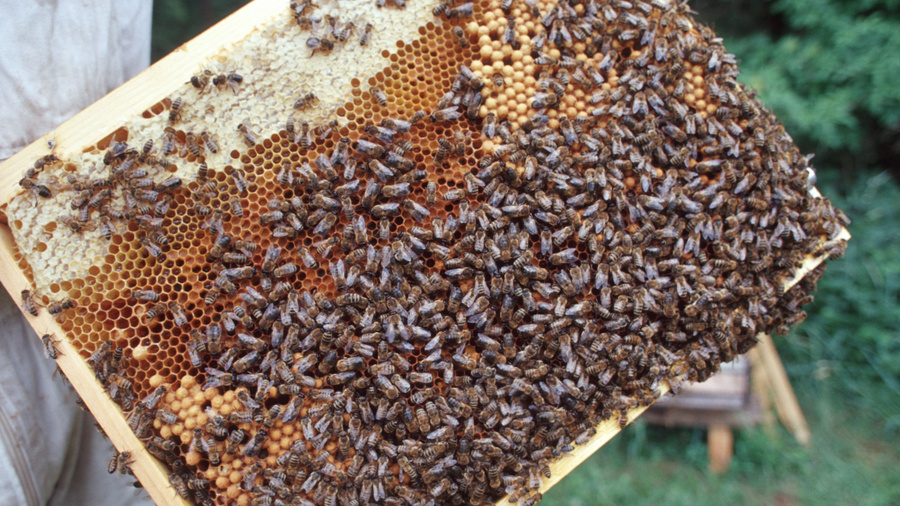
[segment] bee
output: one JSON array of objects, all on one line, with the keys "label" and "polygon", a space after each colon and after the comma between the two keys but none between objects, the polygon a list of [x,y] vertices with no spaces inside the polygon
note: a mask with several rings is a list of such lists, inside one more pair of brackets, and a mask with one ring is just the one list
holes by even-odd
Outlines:
[{"label": "bee", "polygon": [[435,182],[429,181],[426,186],[426,204],[430,207],[434,206],[436,201],[437,187]]},{"label": "bee", "polygon": [[387,105],[387,97],[384,91],[379,87],[375,86],[371,86],[369,91],[373,99],[377,102],[383,107]]},{"label": "bee", "polygon": [[242,252],[227,252],[222,256],[222,260],[224,263],[241,264],[246,263],[250,261],[250,257]]},{"label": "bee", "polygon": [[52,303],[47,309],[51,316],[57,316],[67,310],[74,308],[76,304],[72,299],[67,299],[60,302]]},{"label": "bee", "polygon": [[35,302],[32,293],[26,289],[21,291],[22,309],[29,313],[33,316],[38,316],[38,307]]},{"label": "bee", "polygon": [[249,147],[253,147],[257,142],[256,136],[252,133],[250,125],[249,120],[245,120],[237,126],[237,129],[241,134],[245,143]]},{"label": "bee", "polygon": [[390,198],[402,197],[410,194],[410,183],[398,183],[397,184],[387,185],[381,189],[383,197]]},{"label": "bee", "polygon": [[458,110],[457,106],[451,106],[437,111],[430,115],[430,119],[432,123],[443,122],[448,122],[453,121],[457,119],[462,116],[462,112]]},{"label": "bee", "polygon": [[118,472],[123,474],[127,472],[130,473],[130,466],[133,462],[132,455],[129,451],[121,452],[116,451],[108,465],[108,473],[111,474]]},{"label": "bee", "polygon": [[377,144],[361,139],[357,141],[357,145],[356,150],[363,155],[377,158],[382,156],[384,153],[384,148]]},{"label": "bee", "polygon": [[239,429],[233,429],[228,436],[226,442],[226,455],[234,455],[236,452],[239,446],[243,441],[245,437],[244,431]]},{"label": "bee", "polygon": [[359,42],[361,46],[365,46],[368,44],[373,26],[371,23],[366,23],[366,24],[362,33],[360,36]]},{"label": "bee", "polygon": [[159,245],[154,240],[147,236],[144,236],[139,239],[139,241],[148,253],[155,258],[158,258],[165,255]]},{"label": "bee", "polygon": [[149,321],[161,316],[166,313],[167,307],[165,303],[159,303],[155,305],[145,313],[145,321]]},{"label": "bee", "polygon": [[272,271],[272,276],[275,278],[279,278],[284,277],[295,274],[299,269],[297,265],[293,263],[287,263],[283,265],[276,268]]},{"label": "bee", "polygon": [[159,295],[157,292],[147,289],[149,290],[133,290],[130,295],[131,298],[137,300],[153,302],[157,302],[159,299]]},{"label": "bee", "polygon": [[174,301],[169,303],[168,308],[172,314],[175,325],[180,327],[188,324],[188,319],[187,315],[181,305]]},{"label": "bee", "polygon": [[210,76],[212,76],[212,72],[208,69],[204,69],[201,73],[197,75],[193,75],[188,82],[194,87],[202,91],[200,92],[202,93],[205,87],[209,84],[210,80]]},{"label": "bee", "polygon": [[179,419],[178,415],[170,411],[163,409],[156,410],[155,418],[164,424],[169,425],[173,425],[178,423]]},{"label": "bee", "polygon": [[403,206],[405,210],[409,213],[414,220],[421,222],[425,220],[430,214],[428,209],[414,201],[406,198],[403,202]]},{"label": "bee", "polygon": [[461,48],[468,48],[469,42],[467,37],[462,27],[458,26],[453,26],[452,32],[457,42]]},{"label": "bee", "polygon": [[[508,16],[507,21],[502,40],[502,44],[514,44],[516,41],[515,37],[516,35],[516,18],[513,16]],[[513,49],[517,49],[514,45]]]},{"label": "bee", "polygon": [[432,12],[435,17],[440,16],[445,14],[447,10],[451,7],[452,3],[450,2],[443,2],[433,8]]},{"label": "bee", "polygon": [[231,168],[229,171],[229,175],[231,175],[236,187],[241,194],[246,194],[248,189],[249,185],[247,181],[244,176],[242,171],[236,168]]},{"label": "bee", "polygon": [[454,189],[448,191],[443,194],[443,199],[450,202],[454,202],[462,199],[466,197],[466,191],[463,189]]},{"label": "bee", "polygon": [[333,212],[328,212],[318,223],[312,231],[312,233],[316,235],[325,236],[328,232],[335,224],[337,221],[337,217]]},{"label": "bee", "polygon": [[333,41],[323,38],[313,37],[309,37],[306,42],[306,46],[312,50],[310,57],[312,57],[317,50],[330,51],[334,45]]},{"label": "bee", "polygon": [[426,111],[421,110],[417,110],[410,119],[409,123],[412,125],[416,125],[428,115]]},{"label": "bee", "polygon": [[[58,157],[52,154],[50,154],[39,158],[34,162],[33,167],[36,171],[41,171],[48,165],[54,164],[60,161]],[[55,142],[52,138],[48,143],[49,144],[53,140],[53,147],[55,147]],[[50,147],[51,151],[54,148]],[[54,134],[55,137],[55,131]]]},{"label": "bee", "polygon": [[312,104],[317,98],[314,93],[310,92],[300,96],[293,104],[294,109],[301,110]]},{"label": "bee", "polygon": [[301,259],[306,267],[310,269],[317,269],[319,264],[316,260],[310,253],[308,249],[304,247],[299,247],[298,249]]},{"label": "bee", "polygon": [[50,359],[55,359],[61,354],[57,349],[56,345],[59,341],[54,339],[51,334],[45,334],[41,336],[41,339],[46,357]]},{"label": "bee", "polygon": [[236,93],[238,88],[243,81],[243,77],[241,75],[234,72],[231,72],[227,74],[221,74],[217,76],[213,79],[213,84],[217,87],[225,85],[232,89],[233,93]]},{"label": "bee", "polygon": [[179,119],[180,119],[181,110],[183,105],[183,101],[181,97],[177,97],[172,101],[169,113],[168,118],[169,123],[173,123]]},{"label": "bee", "polygon": [[232,197],[229,202],[230,207],[233,214],[236,218],[242,218],[244,214],[242,206],[240,197]]},{"label": "bee", "polygon": [[211,138],[207,130],[200,133],[200,138],[203,143],[204,148],[208,151],[212,153],[218,153],[218,146]]},{"label": "bee", "polygon": [[[202,440],[202,448],[207,454],[210,464],[217,466],[221,463],[221,458],[216,440],[211,435]],[[179,490],[179,494],[181,494],[180,489],[177,487],[175,488]],[[185,495],[182,497],[188,498],[189,496]]]},{"label": "bee", "polygon": [[472,2],[467,2],[453,7],[446,10],[446,14],[447,18],[451,19],[467,17],[471,17],[473,14],[473,6]]},{"label": "bee", "polygon": [[51,190],[46,186],[38,183],[34,180],[27,177],[20,180],[19,185],[24,188],[34,195],[43,198],[50,198],[52,194]]}]

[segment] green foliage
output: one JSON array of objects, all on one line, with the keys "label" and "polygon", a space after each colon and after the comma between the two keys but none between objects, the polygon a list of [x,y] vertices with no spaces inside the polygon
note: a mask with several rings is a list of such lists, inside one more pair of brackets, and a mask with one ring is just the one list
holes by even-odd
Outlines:
[{"label": "green foliage", "polygon": [[743,81],[758,90],[761,99],[777,114],[803,150],[818,153],[817,164],[856,169],[869,163],[883,161],[893,156],[900,136],[900,88],[896,82],[900,74],[900,3],[895,0],[779,0],[749,4],[740,0],[708,0],[697,5],[704,19],[717,28],[725,38],[726,47],[739,57]]},{"label": "green foliage", "polygon": [[640,419],[586,461],[543,497],[546,504],[580,506],[611,504],[647,505],[660,504],[699,506],[729,504],[836,504],[891,505],[900,501],[900,468],[896,465],[899,445],[883,445],[866,432],[871,427],[852,418],[831,399],[823,401],[832,411],[823,417],[819,409],[821,400],[800,396],[808,410],[814,443],[809,450],[800,447],[788,433],[778,426],[770,434],[761,428],[735,430],[734,455],[730,471],[720,476],[707,472],[706,434],[704,429],[671,429],[647,425]]},{"label": "green foliage", "polygon": [[201,0],[197,1],[177,0],[155,0],[153,7],[153,31],[151,45],[152,60],[155,61],[166,55],[185,42],[191,39],[248,2],[250,0]]}]

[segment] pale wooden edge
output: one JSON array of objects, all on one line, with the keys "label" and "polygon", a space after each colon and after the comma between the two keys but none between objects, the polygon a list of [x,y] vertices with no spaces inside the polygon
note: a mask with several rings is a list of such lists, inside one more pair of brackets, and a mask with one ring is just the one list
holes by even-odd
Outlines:
[{"label": "pale wooden edge", "polygon": [[[551,475],[550,479],[545,478],[539,492],[545,494],[568,474],[603,446],[622,430],[619,426],[617,417],[612,417],[595,426],[597,433],[586,443],[576,446],[572,452],[566,454],[549,464]],[[651,406],[649,405],[631,409],[627,412],[628,424],[630,424]],[[670,391],[668,383],[662,382],[654,392],[658,399]],[[499,500],[496,504],[507,503],[510,496],[508,495]]]},{"label": "pale wooden edge", "polygon": [[[65,337],[66,333],[55,319],[45,310],[41,310],[38,317],[34,317],[23,311],[23,313],[38,335],[53,334],[58,341],[57,347],[60,353],[56,361],[59,367],[85,404],[97,420],[112,443],[118,450],[131,452],[134,461],[130,469],[155,502],[160,505],[187,506],[187,502],[177,496],[175,489],[170,485],[165,467],[150,454],[128,425],[122,411],[110,398],[84,359],[80,357],[73,344]],[[13,256],[14,240],[7,226],[0,226],[0,280],[21,310],[21,290],[31,288],[30,283],[16,266]],[[102,482],[93,485],[103,487]]]},{"label": "pale wooden edge", "polygon": [[130,118],[138,116],[170,95],[173,76],[184,76],[185,82],[198,71],[200,63],[223,50],[232,47],[245,38],[259,25],[274,18],[278,12],[288,9],[288,0],[254,0],[200,35],[182,45],[156,63],[9,158],[0,165],[0,202],[7,203],[22,190],[17,183],[27,168],[31,167],[37,159],[49,153],[47,142],[53,136],[56,143],[55,152],[64,159],[73,154],[80,154],[84,148],[95,144],[121,127]]},{"label": "pale wooden edge", "polygon": [[782,362],[778,354],[771,336],[764,334],[758,334],[759,342],[756,347],[761,366],[765,369],[773,395],[776,411],[782,422],[802,446],[809,447],[811,443],[811,434],[806,420],[790,382]]}]

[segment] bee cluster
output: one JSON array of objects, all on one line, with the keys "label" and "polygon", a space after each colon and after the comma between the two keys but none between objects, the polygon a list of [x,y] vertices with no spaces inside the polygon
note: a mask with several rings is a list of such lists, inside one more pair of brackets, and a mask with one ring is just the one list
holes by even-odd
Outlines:
[{"label": "bee cluster", "polygon": [[[103,157],[109,176],[95,181],[72,176],[57,186],[39,180],[41,170],[63,163],[54,157],[38,160],[21,185],[42,200],[55,188],[73,195],[73,215],[61,220],[75,234],[99,226],[113,251],[136,253],[153,264],[152,285],[108,269],[130,285],[98,303],[89,293],[77,307],[98,307],[98,326],[119,333],[84,354],[149,451],[168,464],[178,493],[201,504],[480,504],[507,495],[523,504],[537,503],[552,460],[591,438],[600,421],[616,417],[624,428],[628,410],[654,402],[660,385],[702,380],[753,345],[757,332],[784,332],[801,320],[823,266],[786,292],[783,284],[808,256],[840,257],[847,243],[838,237],[847,218],[824,198],[810,196],[811,170],[781,125],[736,79],[735,61],[710,30],[691,21],[686,4],[666,1],[503,2],[447,3],[434,7],[440,43],[425,41],[400,57],[421,63],[416,51],[429,51],[436,65],[464,61],[440,72],[442,87],[431,102],[403,99],[416,71],[359,86],[338,114],[350,121],[309,124],[301,115],[317,105],[317,90],[299,89],[287,105],[285,127],[276,133],[261,132],[248,120],[235,125],[245,145],[225,145],[200,126],[182,122],[183,97],[169,101],[159,157],[149,140],[139,149],[114,140]],[[350,38],[354,24],[315,17],[314,4],[291,2],[290,18],[313,31],[315,53]],[[194,94],[246,83],[237,73],[198,74],[188,82]],[[86,319],[68,302],[57,308],[69,332]],[[209,167],[205,159],[220,146],[234,152],[232,165]],[[184,183],[169,173],[188,163],[198,163],[197,173]],[[125,331],[161,340],[148,351]],[[359,35],[366,44],[371,24]]]}]

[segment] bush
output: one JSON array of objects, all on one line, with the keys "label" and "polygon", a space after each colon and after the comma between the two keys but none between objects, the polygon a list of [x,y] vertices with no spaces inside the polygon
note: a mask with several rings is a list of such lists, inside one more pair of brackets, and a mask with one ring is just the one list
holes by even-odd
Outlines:
[{"label": "bush", "polygon": [[815,301],[808,309],[811,316],[784,340],[778,340],[796,388],[821,389],[820,380],[828,379],[827,385],[835,385],[852,404],[878,414],[889,432],[900,428],[900,315],[900,217],[900,186],[888,173],[869,174],[847,184],[832,174],[823,174],[820,189],[853,220],[850,230],[854,237],[850,241],[845,258],[828,263],[828,270],[819,283]]},{"label": "bush", "polygon": [[894,0],[777,0],[770,2],[748,2],[741,0],[707,0],[692,3],[705,21],[715,27],[725,39],[726,47],[739,57],[743,81],[758,90],[762,100],[775,112],[804,151],[818,153],[817,165],[833,168],[856,169],[867,165],[892,160],[900,151],[900,87],[896,83],[900,76],[900,3]]}]

